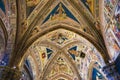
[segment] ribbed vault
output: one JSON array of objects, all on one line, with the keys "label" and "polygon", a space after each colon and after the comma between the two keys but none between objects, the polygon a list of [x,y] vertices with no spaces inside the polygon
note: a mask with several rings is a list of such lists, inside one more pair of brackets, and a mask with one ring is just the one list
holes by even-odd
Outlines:
[{"label": "ribbed vault", "polygon": [[[86,75],[89,73],[88,67],[89,69],[89,66],[92,61],[97,62],[99,62],[102,67],[104,65],[104,61],[102,58],[102,56],[95,46],[93,45],[87,40],[83,37],[75,33],[65,29],[57,29],[45,34],[36,40],[26,52],[25,56],[26,55],[29,55],[28,52],[32,52],[31,53],[34,59],[34,62],[38,68],[36,69],[38,71],[36,75],[38,75],[40,76],[35,79],[42,79],[40,80],[51,79],[49,80],[56,79],[66,79],[70,80],[75,79],[79,80],[84,79],[89,79],[90,77]],[[27,57],[28,56],[24,57],[22,62],[21,62],[22,64]],[[86,63],[83,61],[87,61]],[[33,70],[33,74],[34,72],[35,70]],[[32,62],[31,64],[33,65]],[[65,69],[65,73],[64,71]],[[85,70],[87,71],[84,71]],[[91,72],[92,74],[92,71]],[[56,74],[58,75],[55,75]]]}]

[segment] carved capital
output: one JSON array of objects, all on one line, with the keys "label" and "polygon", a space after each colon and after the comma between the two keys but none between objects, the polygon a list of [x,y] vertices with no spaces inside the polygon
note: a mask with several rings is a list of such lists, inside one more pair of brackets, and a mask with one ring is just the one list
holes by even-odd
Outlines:
[{"label": "carved capital", "polygon": [[5,66],[0,66],[0,80],[20,80],[21,74],[21,72],[19,70]]}]

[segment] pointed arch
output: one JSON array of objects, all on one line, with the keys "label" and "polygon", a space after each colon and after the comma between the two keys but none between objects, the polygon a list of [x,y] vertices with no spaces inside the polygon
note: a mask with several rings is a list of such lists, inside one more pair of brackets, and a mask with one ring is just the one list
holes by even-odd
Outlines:
[{"label": "pointed arch", "polygon": [[7,30],[1,18],[0,19],[0,27],[2,28],[4,35],[4,41],[5,39],[4,43],[5,41],[5,46],[7,46],[8,34]]},{"label": "pointed arch", "polygon": [[[52,31],[59,29],[62,29],[60,28],[64,29],[74,32],[79,35],[81,36],[90,42],[97,48],[100,53],[101,51],[101,54],[104,58],[106,54],[107,56],[106,52],[107,54],[106,50],[99,46],[99,42],[92,37],[85,33],[70,26],[61,24],[57,24],[59,25],[56,25],[52,27],[48,28],[40,33],[39,33],[32,38],[28,41],[27,42],[25,48],[24,46],[24,50],[26,48],[27,50],[27,46],[28,48],[31,44],[42,36]],[[107,61],[105,57],[104,59],[106,63],[108,60]]]},{"label": "pointed arch", "polygon": [[49,80],[54,80],[62,76],[64,78],[68,80],[74,80],[70,77],[72,76],[61,74],[57,74],[59,75],[55,74],[55,77],[54,77]]},{"label": "pointed arch", "polygon": [[[98,69],[98,66],[95,66],[96,62],[95,61],[92,61],[89,66],[89,70],[88,70],[88,80],[92,80],[93,79],[93,75],[92,74],[93,74],[93,70],[95,68],[95,69],[99,70],[102,76],[104,73],[101,73],[101,70]],[[105,75],[103,76],[105,80],[106,80],[106,78]],[[99,63],[97,63],[99,65],[99,67],[102,67],[99,65]],[[101,69],[102,69],[102,68]]]},{"label": "pointed arch", "polygon": [[33,41],[34,42],[41,37],[46,34],[52,31],[59,29],[62,29],[60,28],[64,29],[74,32],[79,35],[83,37],[93,44],[98,50],[100,53],[101,51],[101,54],[105,62],[108,62],[108,58],[107,60],[106,55],[109,55],[105,53],[107,53],[105,49],[99,46],[99,42],[92,37],[85,33],[79,30],[67,25],[63,25],[60,24],[56,25],[52,27],[50,27],[46,29],[41,32],[40,32],[29,40],[29,41],[26,42],[26,46],[24,43],[24,48],[23,46],[22,50],[19,50],[21,51],[17,54],[20,56],[16,57],[18,59],[15,61],[18,61],[14,64],[18,64],[21,60],[21,59],[25,52],[28,48],[31,44],[32,46]]},{"label": "pointed arch", "polygon": [[51,67],[53,63],[53,61],[57,59],[59,57],[61,57],[66,58],[66,62],[68,62],[68,63],[74,72],[74,75],[75,73],[78,79],[79,80],[81,80],[81,78],[77,69],[73,61],[71,61],[73,60],[68,57],[70,56],[63,51],[65,50],[58,50],[60,51],[56,52],[56,55],[48,62],[46,67],[45,67],[43,72],[42,73],[39,77],[39,79],[44,80],[44,79],[47,75],[51,69]]}]

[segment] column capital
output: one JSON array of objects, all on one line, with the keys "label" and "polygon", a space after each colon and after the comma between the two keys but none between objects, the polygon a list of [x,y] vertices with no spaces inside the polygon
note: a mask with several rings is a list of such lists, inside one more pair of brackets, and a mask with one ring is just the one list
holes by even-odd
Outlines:
[{"label": "column capital", "polygon": [[19,70],[5,66],[0,66],[0,80],[20,80],[21,74],[21,72]]}]

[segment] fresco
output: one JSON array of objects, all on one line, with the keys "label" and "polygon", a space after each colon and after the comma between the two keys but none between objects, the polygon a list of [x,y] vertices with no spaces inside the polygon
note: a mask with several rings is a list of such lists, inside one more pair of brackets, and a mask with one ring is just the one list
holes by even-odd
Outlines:
[{"label": "fresco", "polygon": [[113,32],[108,30],[106,36],[108,42],[108,46],[111,53],[112,54],[110,54],[113,60],[115,60],[119,54],[120,53],[120,49],[119,45],[116,41],[115,36],[114,38],[114,34],[111,33]]},{"label": "fresco", "polygon": [[115,3],[116,5],[116,0],[104,0],[105,5],[105,9],[106,8],[108,12],[112,13]]},{"label": "fresco", "polygon": [[73,75],[73,73],[67,63],[62,57],[58,57],[56,61],[54,62],[53,67],[51,71],[50,76],[54,75],[58,73],[65,73],[71,75]]},{"label": "fresco", "polygon": [[102,74],[95,68],[93,68],[92,75],[92,80],[106,80]]},{"label": "fresco", "polygon": [[34,9],[39,3],[41,0],[26,0],[27,8],[27,18],[29,16]]},{"label": "fresco", "polygon": [[76,65],[80,75],[81,75],[82,79],[83,80],[87,80],[88,78],[88,70],[89,66],[92,61],[96,61],[102,63],[102,57],[99,55],[97,54],[99,54],[95,48],[94,47],[90,47],[83,45],[84,44],[86,44],[84,43],[83,44],[79,44],[76,45],[68,49],[68,53],[75,62]]},{"label": "fresco", "polygon": [[45,19],[43,22],[44,23],[48,21],[49,20],[62,20],[70,18],[71,19],[79,23],[77,19],[76,19],[74,15],[73,17],[73,14],[61,3],[59,3],[50,13]]},{"label": "fresco", "polygon": [[[60,74],[64,75],[68,75],[66,76],[70,77],[67,79],[68,78],[64,78],[64,76],[59,78],[58,76],[57,79],[54,80],[68,80],[70,79],[69,78],[73,78],[75,77],[71,77],[76,74],[73,74],[73,72],[70,66],[66,60],[65,56],[64,58],[63,55],[60,55],[56,58],[58,59],[54,59],[51,66],[48,67],[52,67],[47,75],[45,79],[48,80],[53,80],[54,78],[55,77]],[[58,54],[59,54],[59,53],[58,52]]]},{"label": "fresco", "polygon": [[104,73],[100,72],[102,71],[102,68],[98,62],[94,62],[94,64],[92,66],[92,70],[90,76],[91,74],[91,79],[94,80],[106,80]]},{"label": "fresco", "polygon": [[96,1],[97,3],[97,0],[84,0],[80,0],[91,13],[94,13],[94,6],[95,8],[94,3]]},{"label": "fresco", "polygon": [[35,63],[32,57],[33,56],[28,56],[26,60],[25,59],[25,64],[27,67],[33,79],[36,80],[36,75],[37,73]]},{"label": "fresco", "polygon": [[120,41],[120,1],[118,1],[118,3],[116,7],[115,14],[116,25],[113,27],[113,30],[115,34],[119,41]]},{"label": "fresco", "polygon": [[[111,60],[115,60],[118,55],[119,55],[120,49],[120,33],[119,26],[120,28],[119,23],[120,25],[119,20],[120,8],[119,10],[120,5],[120,1],[118,0],[118,4],[117,1],[115,0],[104,0],[105,5],[103,6],[105,6],[104,9],[104,15],[106,24],[105,22],[106,26],[105,24],[105,33],[107,34],[105,34],[107,42],[108,42],[108,47],[110,51],[110,57],[113,59]],[[117,6],[114,5],[116,5],[117,3]]]},{"label": "fresco", "polygon": [[39,54],[38,56],[40,57],[40,61],[41,65],[40,63],[41,67],[41,70],[43,70],[46,64],[49,60],[51,56],[53,53],[54,52],[50,49],[46,47],[38,47],[40,48],[36,47]]},{"label": "fresco", "polygon": [[[67,43],[67,41],[71,40],[75,37],[75,33],[73,33],[69,31],[60,29],[59,31],[55,31],[51,33],[48,35],[47,36],[51,41],[56,43],[60,45],[62,45],[66,43]],[[54,34],[56,35],[53,35]]]},{"label": "fresco", "polygon": [[36,6],[39,2],[41,0],[26,0],[27,4],[27,6]]},{"label": "fresco", "polygon": [[[58,29],[58,30],[53,31],[42,37],[39,41],[39,42],[34,43],[34,46],[30,47],[33,49],[31,50],[32,54],[35,54],[37,62],[39,62],[38,65],[39,65],[41,69],[40,68],[40,73],[45,71],[45,74],[44,73],[40,75],[44,75],[44,80],[57,80],[61,79],[66,80],[64,79],[73,80],[79,80],[77,76],[79,75],[75,74],[75,70],[72,68],[74,67],[75,65],[79,74],[82,78],[83,80],[87,80],[88,78],[88,70],[91,62],[93,61],[98,62],[102,65],[104,65],[105,64],[100,54],[94,46],[89,42],[82,37],[73,32],[66,30],[62,29]],[[67,48],[63,49],[66,52],[64,53],[57,53],[55,52],[60,50],[56,48],[58,47],[53,48],[54,44],[55,45],[58,46],[58,44],[61,48],[65,46]],[[60,74],[69,76],[68,78],[60,77],[59,78],[57,75],[61,75]],[[79,42],[68,45],[70,43],[75,41],[79,41]],[[71,62],[67,60],[71,60],[73,62],[69,63],[69,62]],[[43,44],[47,42],[49,43],[47,44]],[[53,45],[49,45],[49,44],[53,44]],[[33,50],[35,52],[32,52]],[[70,64],[73,63],[72,65]],[[69,78],[70,78],[71,79],[67,79]],[[72,66],[73,64],[74,66]],[[56,76],[58,77],[56,78]],[[45,45],[47,46],[44,46]],[[64,55],[65,54],[67,55]]]},{"label": "fresco", "polygon": [[5,7],[4,0],[0,0],[0,8],[5,14],[6,12]]},{"label": "fresco", "polygon": [[[26,68],[27,67],[31,74],[32,73],[34,73],[32,72],[32,68],[31,63],[27,58],[25,61]],[[34,75],[32,74],[32,76]]]}]

